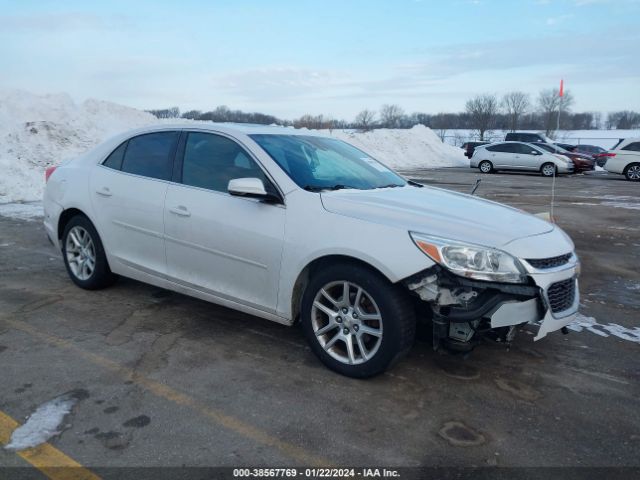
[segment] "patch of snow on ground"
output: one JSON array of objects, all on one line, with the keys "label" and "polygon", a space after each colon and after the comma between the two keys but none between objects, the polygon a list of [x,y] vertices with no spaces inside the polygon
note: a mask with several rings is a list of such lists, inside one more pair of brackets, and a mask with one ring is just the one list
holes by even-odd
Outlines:
[{"label": "patch of snow on ground", "polygon": [[578,332],[585,330],[600,336],[607,337],[612,335],[618,338],[636,343],[640,343],[640,327],[636,327],[630,328],[615,324],[610,323],[606,325],[598,323],[595,318],[586,316],[578,313],[575,321],[568,325],[567,326],[568,329]]},{"label": "patch of snow on ground", "polygon": [[8,450],[22,450],[34,447],[46,442],[51,438],[61,433],[60,427],[66,415],[68,415],[78,400],[73,394],[65,394],[39,406],[34,413],[30,415],[26,422],[12,433],[10,441],[4,448]]},{"label": "patch of snow on ground", "polygon": [[469,160],[465,157],[462,149],[442,142],[438,136],[430,129],[422,125],[417,125],[410,129],[378,129],[365,132],[340,130],[325,130],[321,132],[349,143],[369,154],[376,159],[390,167],[398,169],[411,168],[427,168],[461,166],[469,166]]},{"label": "patch of snow on ground", "polygon": [[31,203],[16,203],[0,204],[0,216],[20,219],[25,220],[32,220],[40,218],[44,216],[43,207],[41,202],[33,202]]}]

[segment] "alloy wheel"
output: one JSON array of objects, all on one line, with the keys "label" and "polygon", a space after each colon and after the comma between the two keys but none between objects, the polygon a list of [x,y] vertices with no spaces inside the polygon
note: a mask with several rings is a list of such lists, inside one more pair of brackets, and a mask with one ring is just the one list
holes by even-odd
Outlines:
[{"label": "alloy wheel", "polygon": [[96,256],[95,247],[91,236],[87,230],[80,226],[75,226],[69,232],[66,238],[65,248],[67,261],[70,269],[74,276],[80,280],[87,280],[92,276],[95,269],[96,261]]},{"label": "alloy wheel", "polygon": [[327,284],[317,292],[313,302],[311,316],[311,324],[317,340],[325,351],[335,359],[345,364],[354,365],[361,364],[374,357],[380,346],[383,334],[383,324],[380,310],[372,296],[361,287],[354,283],[346,281],[335,281]]},{"label": "alloy wheel", "polygon": [[633,165],[628,168],[627,173],[627,177],[631,180],[640,180],[640,165]]},{"label": "alloy wheel", "polygon": [[542,172],[545,176],[553,176],[555,173],[556,167],[550,164],[548,164],[544,166]]}]

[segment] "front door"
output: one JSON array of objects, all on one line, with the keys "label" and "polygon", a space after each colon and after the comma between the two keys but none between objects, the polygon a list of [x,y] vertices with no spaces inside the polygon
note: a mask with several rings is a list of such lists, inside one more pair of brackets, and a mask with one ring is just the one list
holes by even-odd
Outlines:
[{"label": "front door", "polygon": [[233,140],[222,135],[200,132],[188,132],[178,161],[182,163],[178,183],[169,185],[166,197],[164,214],[168,277],[172,281],[265,311],[275,312],[277,299],[286,210],[283,205],[268,204],[255,199],[232,196],[227,191],[229,180],[236,178],[261,178],[268,190],[276,189],[252,157]]}]

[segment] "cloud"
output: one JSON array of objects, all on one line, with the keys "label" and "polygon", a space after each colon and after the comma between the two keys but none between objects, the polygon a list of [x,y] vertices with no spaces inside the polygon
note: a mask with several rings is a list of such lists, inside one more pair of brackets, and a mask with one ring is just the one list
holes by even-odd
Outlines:
[{"label": "cloud", "polygon": [[546,25],[551,26],[557,25],[573,18],[574,16],[571,14],[563,14],[565,15],[560,15],[555,17],[551,17],[546,19]]},{"label": "cloud", "polygon": [[22,15],[0,15],[0,31],[41,31],[45,32],[58,31],[83,30],[107,30],[119,29],[131,25],[131,18],[124,15],[115,15],[102,16],[91,13],[79,12],[68,12],[64,13],[49,13]]}]

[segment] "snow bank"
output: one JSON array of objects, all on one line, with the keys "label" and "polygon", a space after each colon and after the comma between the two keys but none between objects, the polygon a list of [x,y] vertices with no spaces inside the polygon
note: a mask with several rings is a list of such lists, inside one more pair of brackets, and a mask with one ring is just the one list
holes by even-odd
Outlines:
[{"label": "snow bank", "polygon": [[[40,95],[14,90],[0,91],[0,204],[15,202],[29,202],[41,200],[44,183],[44,171],[47,167],[75,157],[111,136],[120,132],[161,121],[146,112],[104,101],[88,100],[82,103],[75,103],[67,94]],[[332,130],[324,133],[351,143],[391,167],[401,169],[469,165],[461,149],[444,143],[429,129],[423,126],[416,126],[409,130],[382,129],[366,132]]]},{"label": "snow bank", "polygon": [[442,142],[438,136],[430,129],[422,125],[417,125],[410,129],[378,129],[366,132],[335,130],[322,132],[348,142],[368,153],[373,157],[391,167],[396,169],[417,168],[428,168],[458,166],[469,166],[469,160],[465,157],[462,149]]},{"label": "snow bank", "polygon": [[41,200],[44,183],[44,169],[49,166],[77,156],[109,137],[122,131],[157,122],[154,116],[145,112],[104,101],[90,100],[77,104],[66,94],[46,95],[36,95],[22,91],[0,91],[0,203]]}]

